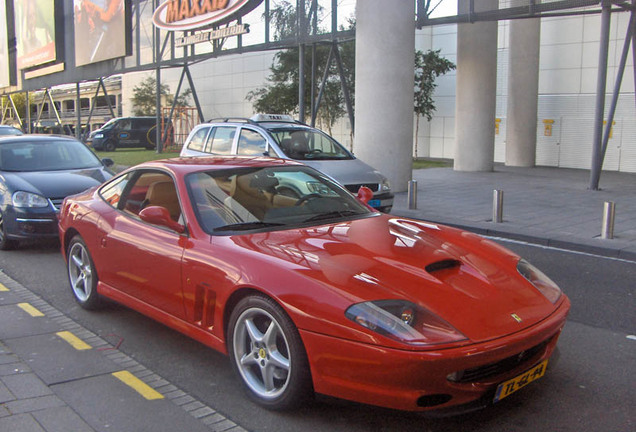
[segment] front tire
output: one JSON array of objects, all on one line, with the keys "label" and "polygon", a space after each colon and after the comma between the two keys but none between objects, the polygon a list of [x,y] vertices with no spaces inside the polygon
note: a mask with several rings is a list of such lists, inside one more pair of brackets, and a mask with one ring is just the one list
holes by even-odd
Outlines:
[{"label": "front tire", "polygon": [[116,150],[116,146],[114,142],[115,141],[109,140],[103,144],[103,148],[105,152],[106,151],[111,152]]},{"label": "front tire", "polygon": [[245,298],[239,302],[232,312],[229,324],[227,341],[229,353],[234,370],[241,379],[249,398],[265,408],[276,410],[291,409],[304,403],[313,393],[310,371],[305,350],[298,331],[291,320],[280,306],[270,298],[260,295],[254,295]]},{"label": "front tire", "polygon": [[71,286],[73,294],[76,300],[81,307],[89,310],[98,308],[100,304],[100,299],[96,289],[98,280],[97,274],[90,254],[81,236],[77,235],[70,242],[67,252],[68,263],[67,265],[69,282]]},{"label": "front tire", "polygon": [[0,212],[0,250],[11,250],[15,248],[17,244],[17,242],[8,238],[7,237],[6,229],[4,219],[2,212]]}]

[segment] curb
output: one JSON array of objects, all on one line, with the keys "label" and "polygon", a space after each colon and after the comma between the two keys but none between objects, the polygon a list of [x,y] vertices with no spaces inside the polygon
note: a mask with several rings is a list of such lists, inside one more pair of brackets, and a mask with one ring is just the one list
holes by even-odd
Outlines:
[{"label": "curb", "polygon": [[[0,282],[14,294],[37,309],[53,322],[59,325],[62,330],[69,331],[92,347],[101,352],[103,356],[134,376],[162,395],[166,399],[182,409],[191,416],[200,421],[212,431],[217,432],[247,432],[246,430],[212,408],[199,401],[138,362],[99,336],[93,333],[68,317],[22,285],[8,276],[0,268]],[[21,360],[28,364],[28,359]]]}]

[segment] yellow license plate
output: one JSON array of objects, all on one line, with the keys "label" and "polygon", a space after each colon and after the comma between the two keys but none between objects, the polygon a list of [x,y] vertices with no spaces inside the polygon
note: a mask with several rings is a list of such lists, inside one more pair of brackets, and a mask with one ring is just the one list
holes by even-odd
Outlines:
[{"label": "yellow license plate", "polygon": [[494,402],[497,402],[529,384],[530,383],[542,377],[546,372],[548,360],[544,360],[544,361],[522,374],[499,385],[495,395]]}]

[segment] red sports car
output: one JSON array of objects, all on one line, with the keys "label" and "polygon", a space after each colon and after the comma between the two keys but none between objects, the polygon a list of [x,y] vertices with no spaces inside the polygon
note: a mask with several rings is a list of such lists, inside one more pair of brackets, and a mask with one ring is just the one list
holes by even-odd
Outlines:
[{"label": "red sports car", "polygon": [[223,353],[227,353],[251,400],[271,409],[290,408],[308,399],[314,392],[399,410],[470,409],[500,400],[544,374],[569,310],[569,300],[549,278],[519,256],[477,235],[443,226],[379,213],[364,204],[365,188],[355,197],[326,176],[299,163],[263,158],[186,158],[143,163],[124,172],[99,187],[65,200],[58,225],[74,298],[85,308],[98,307],[101,295],[131,307]]}]

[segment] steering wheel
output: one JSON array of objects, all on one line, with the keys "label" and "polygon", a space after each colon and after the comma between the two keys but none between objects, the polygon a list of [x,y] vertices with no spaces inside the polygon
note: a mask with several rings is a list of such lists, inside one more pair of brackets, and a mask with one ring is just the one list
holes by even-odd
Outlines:
[{"label": "steering wheel", "polygon": [[295,204],[295,206],[299,206],[308,201],[315,198],[319,198],[321,195],[317,193],[312,193],[305,195],[298,199],[298,200]]}]

